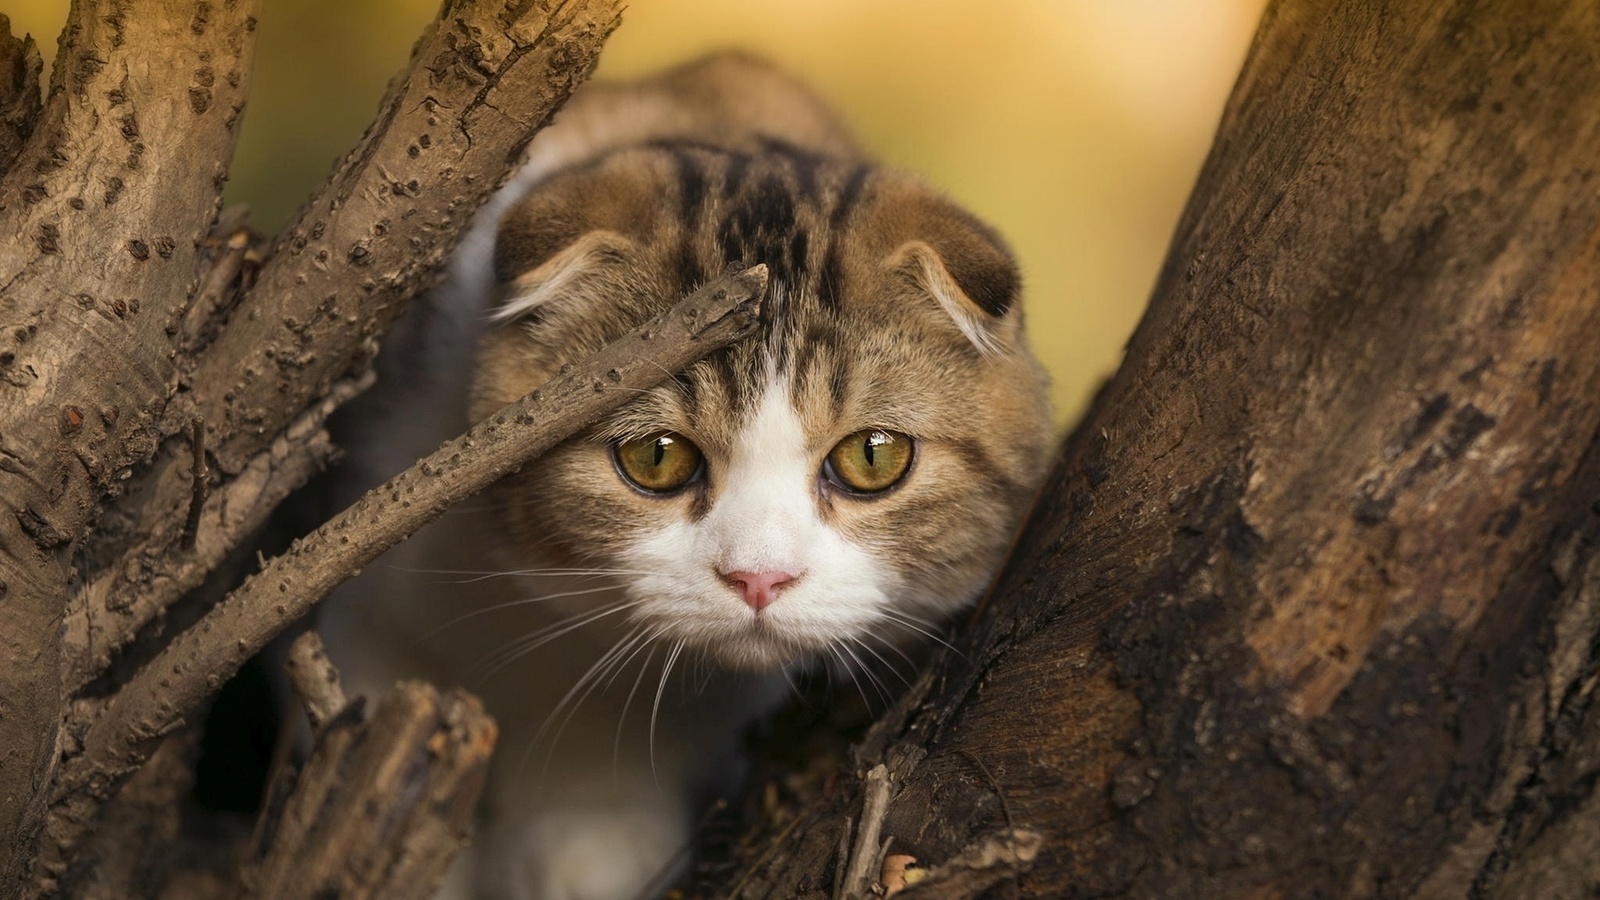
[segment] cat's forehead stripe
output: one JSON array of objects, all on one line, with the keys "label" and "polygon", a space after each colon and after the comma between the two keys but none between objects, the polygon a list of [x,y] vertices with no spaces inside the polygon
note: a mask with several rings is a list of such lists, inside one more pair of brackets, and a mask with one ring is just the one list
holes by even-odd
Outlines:
[{"label": "cat's forehead stripe", "polygon": [[680,146],[666,148],[671,155],[677,171],[680,204],[679,215],[685,221],[693,221],[697,219],[704,204],[707,187],[705,172],[687,148]]}]

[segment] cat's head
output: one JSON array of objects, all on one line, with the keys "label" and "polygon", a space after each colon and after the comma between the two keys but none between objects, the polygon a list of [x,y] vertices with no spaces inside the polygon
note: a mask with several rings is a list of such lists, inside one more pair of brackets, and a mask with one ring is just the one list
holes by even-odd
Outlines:
[{"label": "cat's head", "polygon": [[977,597],[998,565],[1042,473],[1049,435],[1045,375],[1023,340],[1016,265],[992,231],[910,176],[851,162],[832,161],[771,140],[747,152],[678,142],[620,151],[546,181],[502,220],[495,267],[507,294],[481,352],[471,414],[479,419],[665,309],[731,262],[767,263],[772,275],[758,335],[701,361],[495,487],[505,533],[497,537],[528,565],[574,562],[633,573],[622,577],[634,620],[738,668],[771,668],[838,648],[900,640],[932,627]]}]

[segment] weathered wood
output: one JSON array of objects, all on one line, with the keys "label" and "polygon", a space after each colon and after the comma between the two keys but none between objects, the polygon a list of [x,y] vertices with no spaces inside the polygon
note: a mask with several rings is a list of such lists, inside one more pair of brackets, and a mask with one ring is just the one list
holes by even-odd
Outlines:
[{"label": "weathered wood", "polygon": [[[1584,0],[1430,3],[1299,0],[1268,9],[1127,360],[1067,445],[1008,569],[976,625],[866,740],[855,772],[885,761],[898,786],[883,828],[896,849],[931,867],[999,828],[1033,828],[1046,836],[1022,897],[1589,896],[1600,884],[1592,823],[1599,820],[1600,559],[1600,351],[1600,10]],[[774,896],[792,896],[828,881],[840,818],[858,803],[859,779],[804,808],[780,855],[755,842],[756,873],[733,873]]]},{"label": "weathered wood", "polygon": [[458,691],[442,694],[430,685],[403,681],[379,702],[370,720],[364,720],[357,703],[320,730],[311,757],[279,799],[270,802],[255,833],[249,861],[241,874],[239,898],[373,898],[377,900],[424,900],[433,896],[453,856],[465,845],[477,800],[485,782],[497,728],[475,698]]},{"label": "weathered wood", "polygon": [[178,383],[169,325],[181,314],[196,268],[196,250],[213,217],[238,126],[251,59],[254,1],[199,6],[184,0],[130,0],[117,4],[81,0],[74,4],[58,53],[48,99],[31,135],[0,183],[0,369],[0,599],[6,623],[0,638],[0,749],[0,895],[14,895],[25,872],[54,763],[65,704],[60,628],[70,592],[72,553],[102,499],[154,445],[156,420]]}]

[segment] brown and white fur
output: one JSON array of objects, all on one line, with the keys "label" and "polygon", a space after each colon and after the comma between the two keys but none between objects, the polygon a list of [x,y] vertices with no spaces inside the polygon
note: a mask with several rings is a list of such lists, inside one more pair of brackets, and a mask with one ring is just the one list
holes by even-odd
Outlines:
[{"label": "brown and white fur", "polygon": [[[721,55],[633,85],[587,85],[531,146],[528,163],[485,212],[453,262],[449,279],[403,323],[380,357],[380,387],[343,425],[352,458],[343,480],[353,494],[661,311],[733,262],[766,262],[772,277],[757,336],[697,363],[391,553],[333,602],[322,628],[353,681],[371,690],[406,674],[466,685],[482,695],[503,729],[480,837],[452,887],[460,895],[531,898],[631,898],[686,843],[699,793],[736,770],[739,731],[782,693],[783,669],[830,662],[842,669],[897,653],[974,600],[992,575],[1040,477],[1049,433],[1044,374],[1024,343],[1016,265],[993,232],[917,179],[867,162],[830,110],[788,78],[749,58]],[[868,428],[909,435],[915,452],[902,480],[877,494],[853,494],[828,477],[823,461],[839,441]],[[625,483],[612,456],[616,442],[664,433],[682,435],[703,453],[702,475],[673,494],[650,494]],[[756,603],[741,573],[782,573]]]}]

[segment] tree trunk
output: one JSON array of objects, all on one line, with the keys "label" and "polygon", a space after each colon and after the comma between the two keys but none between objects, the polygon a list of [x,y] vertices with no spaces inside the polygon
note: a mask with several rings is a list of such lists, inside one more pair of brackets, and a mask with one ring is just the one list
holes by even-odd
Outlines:
[{"label": "tree trunk", "polygon": [[[749,898],[827,890],[849,854],[910,854],[928,867],[1017,832],[1043,835],[1035,860],[993,861],[997,876],[970,888],[912,889],[904,896],[970,896],[1003,879],[1022,897],[1592,897],[1600,887],[1600,716],[1594,694],[1600,675],[1600,185],[1600,9],[1590,2],[1282,0],[1267,12],[1126,360],[1067,444],[1007,570],[973,626],[857,748],[849,776],[749,838],[744,866],[701,886]],[[846,817],[859,817],[878,762],[892,785],[877,842],[846,837]]]},{"label": "tree trunk", "polygon": [[[878,880],[914,896],[1271,896],[1582,897],[1600,890],[1600,553],[1600,183],[1600,11],[1583,0],[1282,0],[1268,10],[1127,361],[1067,444],[1000,582],[962,635],[855,749],[848,771],[760,822],[732,859],[703,865],[702,892],[748,896],[865,895]],[[188,733],[177,733],[109,819],[104,801],[193,709],[161,706],[163,679],[218,685],[240,661],[228,629],[198,629],[176,645],[157,625],[332,451],[321,423],[360,386],[374,339],[441,262],[468,217],[591,63],[617,16],[614,2],[447,2],[360,145],[259,262],[237,227],[212,227],[250,64],[253,0],[76,0],[44,107],[29,102],[38,54],[0,37],[0,169],[0,896],[56,894],[152,879],[147,861],[113,854],[99,872],[80,838],[97,823],[122,830],[145,808],[171,830],[161,800],[187,783]],[[287,808],[338,818],[323,781],[311,781]],[[254,847],[260,862],[328,848],[269,844],[275,824]],[[137,716],[116,714],[123,683],[146,686]],[[189,644],[206,649],[201,672],[159,654]],[[403,851],[438,870],[438,842]],[[107,766],[84,749],[138,747]],[[423,819],[411,834],[456,832]],[[341,871],[351,891],[379,883]],[[152,658],[171,670],[129,672]]]}]

